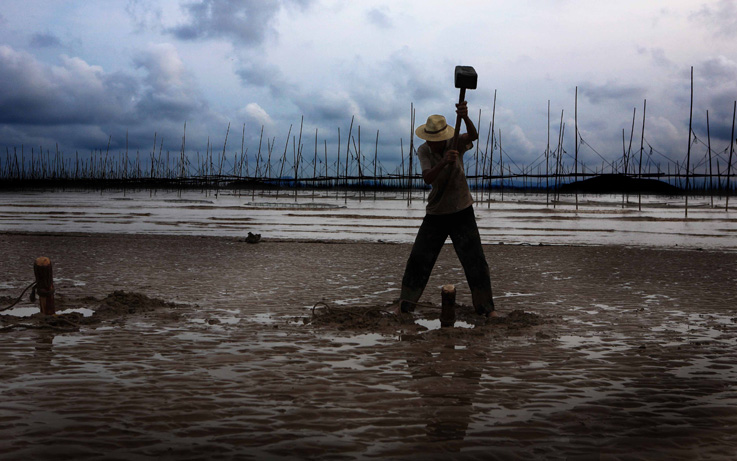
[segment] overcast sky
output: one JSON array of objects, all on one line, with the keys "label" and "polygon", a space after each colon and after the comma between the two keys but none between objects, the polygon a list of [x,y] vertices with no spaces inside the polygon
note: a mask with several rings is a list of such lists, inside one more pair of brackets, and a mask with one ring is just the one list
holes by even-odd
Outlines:
[{"label": "overcast sky", "polygon": [[[265,138],[276,138],[276,151],[283,150],[289,128],[296,135],[303,115],[305,155],[312,158],[316,128],[321,155],[327,140],[331,159],[335,156],[338,127],[344,144],[352,116],[360,127],[363,152],[373,154],[376,131],[380,130],[380,157],[387,165],[399,160],[400,138],[407,147],[410,137],[410,104],[415,104],[417,126],[433,113],[445,114],[452,122],[458,95],[452,78],[455,65],[472,65],[479,74],[478,89],[466,93],[475,122],[481,109],[482,148],[486,139],[496,90],[496,128],[501,131],[504,150],[519,163],[529,163],[545,151],[547,139],[547,106],[550,99],[552,144],[556,144],[561,110],[566,124],[567,151],[573,152],[575,90],[578,86],[578,120],[582,139],[610,161],[622,155],[622,129],[629,141],[633,110],[637,110],[633,149],[639,149],[643,102],[647,98],[646,142],[659,151],[681,160],[688,144],[690,66],[695,67],[694,133],[705,140],[708,109],[713,150],[728,148],[737,88],[737,0],[523,0],[513,1],[173,0],[117,0],[95,1],[3,0],[0,12],[0,147],[40,146],[54,150],[56,142],[65,153],[105,149],[111,136],[111,149],[124,149],[127,132],[130,148],[150,153],[155,132],[165,147],[177,153],[186,121],[188,152],[204,151],[209,140],[221,150],[229,122],[228,151],[239,151],[244,123],[249,152],[256,151],[262,124]],[[602,159],[588,147],[582,147],[581,156],[593,165]],[[705,148],[699,144],[694,155],[704,156]]]}]

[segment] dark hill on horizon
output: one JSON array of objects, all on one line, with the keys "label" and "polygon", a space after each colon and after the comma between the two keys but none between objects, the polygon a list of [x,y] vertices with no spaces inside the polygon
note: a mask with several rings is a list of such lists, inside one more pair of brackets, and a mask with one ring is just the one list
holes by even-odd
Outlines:
[{"label": "dark hill on horizon", "polygon": [[612,193],[628,193],[632,194],[637,193],[663,195],[680,195],[683,191],[679,188],[667,183],[658,180],[634,178],[621,174],[605,174],[584,180],[562,185],[560,189],[560,193],[597,193],[601,194]]}]

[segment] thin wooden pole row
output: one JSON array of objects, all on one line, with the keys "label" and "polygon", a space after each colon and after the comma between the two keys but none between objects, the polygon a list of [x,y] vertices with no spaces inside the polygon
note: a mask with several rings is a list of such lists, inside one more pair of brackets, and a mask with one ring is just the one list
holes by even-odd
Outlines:
[{"label": "thin wooden pole row", "polygon": [[[276,137],[264,139],[264,126],[260,130],[257,152],[250,154],[245,145],[246,128],[243,124],[240,149],[236,152],[228,147],[230,124],[226,127],[222,151],[214,154],[214,146],[208,137],[205,152],[187,150],[187,124],[184,123],[178,155],[164,149],[164,139],[155,132],[150,151],[130,150],[127,132],[124,149],[117,153],[111,151],[112,136],[105,148],[84,153],[64,154],[56,144],[53,149],[6,147],[4,156],[0,153],[0,186],[12,186],[60,184],[99,187],[127,185],[149,187],[205,187],[217,190],[222,187],[257,187],[389,189],[407,190],[407,201],[412,202],[412,190],[427,189],[416,166],[414,138],[415,106],[410,107],[410,140],[405,157],[404,139],[400,137],[397,167],[392,170],[384,168],[379,157],[379,130],[376,134],[373,162],[362,151],[361,128],[352,117],[345,143],[345,154],[341,152],[341,131],[338,127],[338,153],[331,164],[328,157],[328,141],[324,139],[324,160],[318,157],[319,132],[315,130],[313,159],[304,155],[303,137],[304,117],[301,118],[299,133],[293,137],[290,124],[281,155],[273,155],[276,148]],[[735,118],[737,114],[737,100],[734,104],[732,133],[729,147],[719,154],[712,151],[708,110],[707,116],[707,151],[703,161],[692,164],[693,122],[692,104],[689,127],[689,137],[685,162],[669,161],[666,172],[653,157],[653,147],[648,154],[645,149],[645,118],[648,101],[644,101],[639,161],[635,171],[632,149],[636,111],[634,109],[628,148],[624,131],[621,171],[616,161],[589,170],[579,162],[579,146],[589,145],[582,140],[578,117],[578,88],[576,88],[574,153],[570,156],[564,148],[565,134],[564,110],[561,111],[557,146],[551,151],[550,138],[550,101],[548,101],[548,141],[540,163],[518,166],[501,146],[501,131],[495,125],[497,95],[495,90],[492,113],[484,149],[478,143],[474,156],[468,155],[466,167],[471,186],[477,192],[499,190],[503,195],[504,189],[545,190],[547,204],[552,191],[554,204],[558,201],[563,183],[604,174],[631,173],[638,178],[656,178],[684,188],[687,194],[704,192],[712,195],[716,192],[726,195],[726,208],[733,190],[732,177]],[[545,172],[541,171],[541,163],[545,161]],[[483,116],[479,110],[479,126]]]}]

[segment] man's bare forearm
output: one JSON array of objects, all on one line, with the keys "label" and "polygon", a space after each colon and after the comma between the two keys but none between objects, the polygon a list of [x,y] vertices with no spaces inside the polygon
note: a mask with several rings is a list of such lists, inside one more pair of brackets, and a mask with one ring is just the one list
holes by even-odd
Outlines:
[{"label": "man's bare forearm", "polygon": [[467,114],[463,119],[466,129],[468,138],[468,142],[472,142],[478,139],[478,133],[475,126],[472,121]]}]

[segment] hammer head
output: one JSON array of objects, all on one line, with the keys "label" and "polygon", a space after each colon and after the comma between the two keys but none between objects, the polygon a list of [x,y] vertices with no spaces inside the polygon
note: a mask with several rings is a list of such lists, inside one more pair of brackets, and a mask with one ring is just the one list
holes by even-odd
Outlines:
[{"label": "hammer head", "polygon": [[470,66],[455,66],[455,88],[476,89],[477,85],[478,76],[474,68]]}]

